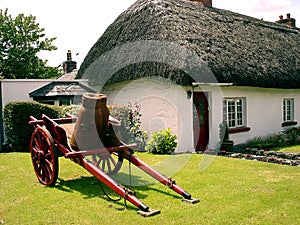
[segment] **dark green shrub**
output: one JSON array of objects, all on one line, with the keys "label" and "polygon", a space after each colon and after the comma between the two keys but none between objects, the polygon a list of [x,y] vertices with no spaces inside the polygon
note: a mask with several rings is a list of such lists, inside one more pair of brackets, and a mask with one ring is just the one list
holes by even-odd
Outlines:
[{"label": "dark green shrub", "polygon": [[3,118],[5,130],[7,141],[12,147],[14,151],[29,151],[29,146],[31,134],[34,128],[33,126],[28,125],[30,115],[38,119],[41,119],[42,114],[45,114],[52,118],[57,118],[61,116],[59,107],[50,106],[34,102],[18,101],[20,102],[10,102],[5,105],[3,114]]},{"label": "dark green shrub", "polygon": [[284,131],[284,132],[282,133],[286,135],[286,139],[289,143],[291,145],[299,144],[300,142],[300,127],[292,127],[294,128],[290,128]]},{"label": "dark green shrub", "polygon": [[177,141],[176,143],[177,137],[178,136],[172,134],[170,129],[166,129],[158,132],[154,132],[150,141],[147,143],[146,148],[147,151],[154,154],[172,154],[177,146]]}]

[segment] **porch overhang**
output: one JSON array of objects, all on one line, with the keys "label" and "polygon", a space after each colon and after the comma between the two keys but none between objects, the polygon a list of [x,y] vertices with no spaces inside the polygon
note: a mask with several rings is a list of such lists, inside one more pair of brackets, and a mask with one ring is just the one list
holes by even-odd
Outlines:
[{"label": "porch overhang", "polygon": [[232,83],[214,83],[198,82],[193,82],[192,85],[192,87],[203,86],[211,86],[224,87],[231,86],[234,84]]}]

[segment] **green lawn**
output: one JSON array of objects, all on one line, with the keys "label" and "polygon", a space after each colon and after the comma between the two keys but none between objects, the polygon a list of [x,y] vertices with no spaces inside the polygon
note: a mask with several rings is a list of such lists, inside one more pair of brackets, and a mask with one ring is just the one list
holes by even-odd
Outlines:
[{"label": "green lawn", "polygon": [[[115,209],[122,206],[122,202],[118,203],[110,202],[102,193],[95,179],[85,170],[69,160],[60,158],[60,170],[58,184],[52,188],[46,187],[39,184],[32,168],[29,153],[9,153],[0,155],[0,223],[29,225],[40,224],[124,224],[128,225],[133,224],[176,224],[180,225],[213,224],[300,224],[300,168],[260,162],[221,157],[216,157],[210,166],[201,173],[198,168],[203,155],[193,155],[185,167],[173,176],[179,185],[191,193],[193,197],[199,198],[201,202],[192,206],[181,202],[181,198],[174,192],[160,184],[155,184],[145,187],[132,187],[137,193],[137,197],[152,208],[161,210],[161,214],[146,219],[136,213],[136,208],[129,203],[126,211],[119,211]],[[136,153],[137,156],[152,164],[165,160],[168,156],[155,156],[144,153]]]},{"label": "green lawn", "polygon": [[278,150],[281,152],[285,152],[296,153],[300,153],[300,145],[296,145],[296,146],[287,147],[281,148]]}]

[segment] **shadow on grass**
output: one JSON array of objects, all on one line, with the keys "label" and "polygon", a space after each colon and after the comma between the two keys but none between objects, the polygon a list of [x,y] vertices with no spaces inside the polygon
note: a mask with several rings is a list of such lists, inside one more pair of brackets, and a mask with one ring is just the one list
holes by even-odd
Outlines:
[{"label": "shadow on grass", "polygon": [[[124,199],[120,198],[120,196],[100,182],[93,176],[89,177],[83,176],[83,177],[71,180],[65,180],[58,178],[58,181],[55,187],[53,187],[65,192],[78,192],[82,194],[86,198],[95,198],[99,197],[109,202],[119,204],[117,205],[124,206]],[[166,191],[162,190],[149,186],[147,186],[147,182],[144,181],[137,176],[131,176],[131,179],[136,181],[140,184],[146,183],[145,185],[133,186],[128,187],[135,192],[137,198],[141,200],[146,199],[149,195],[145,194],[148,191],[153,191],[162,194],[167,195],[174,198],[180,199],[182,197],[174,192],[174,194],[167,192],[168,188],[166,187]],[[122,179],[130,179],[128,174],[119,173],[116,177],[122,177]],[[127,206],[130,208],[136,210],[136,208],[131,206]],[[110,199],[115,199],[115,200],[119,199],[120,201],[117,202]]]}]

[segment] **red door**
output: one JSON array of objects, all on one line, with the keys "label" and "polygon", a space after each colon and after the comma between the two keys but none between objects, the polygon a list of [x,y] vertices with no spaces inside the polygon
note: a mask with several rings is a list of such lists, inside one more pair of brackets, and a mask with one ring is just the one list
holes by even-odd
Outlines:
[{"label": "red door", "polygon": [[194,113],[193,118],[194,116],[194,125],[193,123],[194,129],[194,140],[195,150],[198,151],[203,151],[206,149],[209,139],[209,131],[208,114],[209,116],[208,109],[208,102],[206,96],[204,92],[195,92],[194,94],[193,92]]}]

